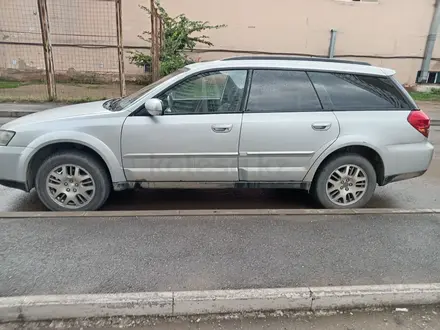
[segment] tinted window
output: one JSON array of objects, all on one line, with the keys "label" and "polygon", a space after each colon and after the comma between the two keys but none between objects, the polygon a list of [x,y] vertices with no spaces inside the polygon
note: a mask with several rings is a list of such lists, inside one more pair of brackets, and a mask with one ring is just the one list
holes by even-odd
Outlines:
[{"label": "tinted window", "polygon": [[267,70],[254,70],[247,109],[252,112],[290,112],[313,111],[320,111],[322,108],[313,86],[305,72],[295,71]]},{"label": "tinted window", "polygon": [[194,76],[171,88],[158,98],[162,100],[164,107],[164,114],[216,113],[239,112],[241,106],[247,74],[247,70],[233,70],[229,71],[218,71],[205,73]]},{"label": "tinted window", "polygon": [[356,110],[389,109],[395,109],[410,108],[408,103],[394,84],[391,79],[387,78],[347,74],[310,72],[309,75],[319,94],[322,99],[330,98],[335,110]]}]

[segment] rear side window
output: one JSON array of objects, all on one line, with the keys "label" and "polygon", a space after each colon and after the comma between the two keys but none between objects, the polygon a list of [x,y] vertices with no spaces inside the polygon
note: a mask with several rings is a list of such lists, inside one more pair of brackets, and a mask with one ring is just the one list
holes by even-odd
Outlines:
[{"label": "rear side window", "polygon": [[247,107],[247,111],[252,112],[298,112],[321,111],[322,109],[320,102],[310,80],[305,72],[297,71],[269,70],[254,70]]},{"label": "rear side window", "polygon": [[332,104],[333,110],[381,110],[404,109],[409,109],[410,105],[391,79],[387,77],[381,77],[347,74],[334,73],[310,72],[309,75],[322,100],[329,99]]}]

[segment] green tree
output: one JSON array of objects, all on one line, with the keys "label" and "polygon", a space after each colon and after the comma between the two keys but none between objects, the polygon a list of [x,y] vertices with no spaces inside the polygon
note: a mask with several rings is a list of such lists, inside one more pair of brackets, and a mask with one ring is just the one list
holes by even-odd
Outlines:
[{"label": "green tree", "polygon": [[[160,74],[164,76],[192,62],[187,53],[193,51],[197,44],[204,44],[210,46],[214,46],[209,40],[209,36],[202,33],[208,30],[224,28],[227,25],[211,25],[206,21],[193,21],[187,18],[185,14],[181,14],[175,17],[171,17],[164,8],[160,4],[157,0],[156,5],[163,22],[164,36],[160,58]],[[146,65],[151,65],[151,55],[138,51],[130,52],[129,60],[137,66],[143,67]],[[151,31],[145,31],[137,37],[151,43]],[[144,6],[139,7],[151,15],[150,9]]]}]

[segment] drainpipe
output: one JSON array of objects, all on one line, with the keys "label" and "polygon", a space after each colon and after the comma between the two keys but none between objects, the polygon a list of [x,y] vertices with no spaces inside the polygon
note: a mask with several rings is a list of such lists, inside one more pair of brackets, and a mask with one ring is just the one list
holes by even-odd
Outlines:
[{"label": "drainpipe", "polygon": [[424,57],[421,68],[421,73],[417,83],[427,83],[428,81],[430,64],[432,56],[436,41],[438,30],[440,23],[440,0],[436,0],[435,9],[427,39],[425,50]]},{"label": "drainpipe", "polygon": [[336,35],[337,31],[333,29],[331,31],[331,36],[329,48],[329,52],[328,56],[329,58],[333,58],[335,53],[335,51]]}]

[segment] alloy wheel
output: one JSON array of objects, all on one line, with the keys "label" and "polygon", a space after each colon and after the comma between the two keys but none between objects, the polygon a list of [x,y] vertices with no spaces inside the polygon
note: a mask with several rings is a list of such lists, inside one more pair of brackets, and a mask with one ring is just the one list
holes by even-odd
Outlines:
[{"label": "alloy wheel", "polygon": [[77,165],[66,164],[58,166],[51,171],[47,177],[46,182],[46,188],[50,198],[56,203],[63,207],[71,209],[78,209],[90,203],[95,195],[96,187],[95,183],[89,172],[82,167]]}]

